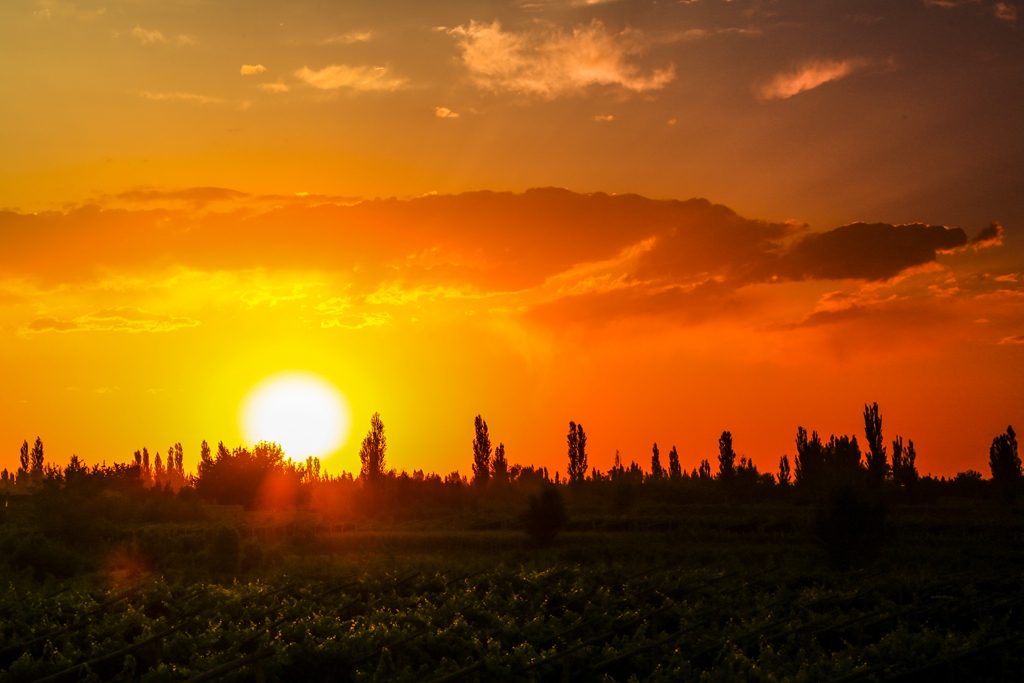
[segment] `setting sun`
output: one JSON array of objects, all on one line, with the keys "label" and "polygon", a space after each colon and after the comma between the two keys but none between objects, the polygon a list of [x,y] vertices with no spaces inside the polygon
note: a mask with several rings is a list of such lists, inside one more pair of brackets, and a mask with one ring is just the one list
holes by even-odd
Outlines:
[{"label": "setting sun", "polygon": [[270,441],[280,444],[288,456],[298,459],[310,456],[321,457],[336,451],[346,442],[351,426],[351,412],[345,395],[328,380],[318,375],[306,372],[288,371],[268,376],[252,387],[240,406],[239,420],[243,438],[250,443]]}]

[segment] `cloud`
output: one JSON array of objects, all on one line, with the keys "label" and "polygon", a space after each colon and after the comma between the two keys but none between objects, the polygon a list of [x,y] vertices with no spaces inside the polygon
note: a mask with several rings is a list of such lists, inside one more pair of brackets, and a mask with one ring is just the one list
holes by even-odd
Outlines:
[{"label": "cloud", "polygon": [[993,11],[996,17],[1004,21],[1015,22],[1018,15],[1016,6],[1005,2],[999,2],[994,5]]},{"label": "cloud", "polygon": [[354,30],[346,33],[328,38],[322,41],[323,44],[351,44],[370,41],[373,37],[373,32],[368,30],[362,31]]},{"label": "cloud", "polygon": [[345,88],[358,91],[393,91],[404,87],[407,82],[406,78],[392,76],[388,67],[372,67],[366,66],[352,67],[345,65],[332,65],[316,71],[312,70],[305,66],[295,73],[296,77],[310,85],[319,89],[330,90]]},{"label": "cloud", "polygon": [[143,91],[141,96],[154,101],[170,101],[175,100],[193,102],[200,104],[222,104],[226,101],[221,98],[207,96],[191,93],[178,92],[170,93],[155,93],[147,91]]},{"label": "cloud", "polygon": [[995,222],[980,231],[978,235],[970,241],[972,245],[976,249],[1002,245],[1004,233],[1002,226],[999,223]]},{"label": "cloud", "polygon": [[52,317],[40,318],[32,321],[24,328],[29,332],[78,332],[101,331],[151,332],[167,332],[182,328],[198,326],[199,322],[190,318],[146,313],[136,308],[124,307],[115,307],[97,311],[91,314],[64,321]]},{"label": "cloud", "polygon": [[290,90],[289,86],[283,83],[260,83],[257,87],[266,92],[277,93],[282,93],[287,92]]},{"label": "cloud", "polygon": [[825,60],[807,62],[794,71],[780,73],[769,83],[762,86],[758,89],[759,98],[765,100],[790,98],[802,92],[816,88],[828,82],[844,78],[865,64],[862,60],[847,60],[841,61]]},{"label": "cloud", "polygon": [[1011,344],[1013,345],[1024,344],[1024,335],[1014,335],[1012,336],[1008,336],[1000,340],[999,344],[1004,345]]},{"label": "cloud", "polygon": [[176,190],[138,189],[126,191],[114,195],[116,199],[132,202],[177,201],[184,201],[192,203],[204,204],[209,202],[233,200],[249,197],[249,194],[226,188],[212,187],[195,187]]},{"label": "cloud", "polygon": [[251,75],[258,74],[262,73],[266,71],[266,67],[261,64],[251,65],[245,64],[241,66],[240,73],[243,75]]},{"label": "cloud", "polygon": [[610,122],[614,121],[614,115],[595,115],[592,119],[596,122]]},{"label": "cloud", "polygon": [[579,92],[591,86],[616,86],[636,93],[662,89],[675,78],[673,64],[645,72],[633,60],[647,51],[648,42],[639,31],[609,32],[600,21],[594,20],[591,24],[576,27],[571,32],[556,29],[522,32],[504,31],[498,21],[488,24],[472,22],[467,26],[459,26],[447,32],[456,37],[463,61],[477,85],[490,90],[519,92],[551,98],[566,93]]},{"label": "cloud", "polygon": [[966,247],[969,241],[962,229],[919,224],[901,225],[853,223],[827,232],[809,235],[800,240],[773,265],[771,274],[793,279],[837,279],[884,280],[894,277],[906,269],[936,261],[938,254]]},{"label": "cloud", "polygon": [[[1017,305],[1024,291],[1006,279],[958,277],[947,264],[976,257],[972,242],[962,229],[920,224],[901,225],[856,223],[811,233],[806,226],[750,219],[708,200],[654,200],[634,195],[580,194],[556,188],[533,189],[521,194],[484,192],[356,202],[327,197],[260,197],[218,188],[167,190],[142,188],[112,198],[119,209],[85,206],[64,212],[25,214],[0,211],[0,271],[30,297],[68,287],[77,291],[136,291],[157,273],[166,279],[186,274],[237,281],[229,300],[237,306],[301,306],[317,325],[352,328],[382,324],[388,320],[363,314],[395,313],[393,307],[460,306],[457,301],[488,300],[484,310],[533,311],[536,320],[666,316],[689,325],[715,316],[746,315],[757,308],[747,293],[788,286],[809,292],[803,282],[829,289],[860,287],[855,296],[834,295],[808,304],[822,315],[804,320],[805,327],[839,318],[837,311],[881,306],[895,290],[926,302],[994,308]],[[125,307],[73,318],[54,316],[52,309],[31,319],[26,332],[100,330],[154,331],[196,323],[187,319],[160,318]],[[304,286],[294,287],[295,276],[267,283],[254,274],[301,272]],[[1004,315],[978,307],[968,319]],[[794,311],[787,316],[801,321],[807,312]],[[326,282],[337,288],[320,292]]]},{"label": "cloud", "polygon": [[175,37],[168,38],[160,30],[147,30],[138,25],[131,30],[131,35],[136,38],[143,44],[175,44],[181,46],[194,44],[196,40],[186,35],[179,35]]},{"label": "cloud", "polygon": [[444,118],[458,118],[459,114],[446,107],[434,107],[435,117]]}]

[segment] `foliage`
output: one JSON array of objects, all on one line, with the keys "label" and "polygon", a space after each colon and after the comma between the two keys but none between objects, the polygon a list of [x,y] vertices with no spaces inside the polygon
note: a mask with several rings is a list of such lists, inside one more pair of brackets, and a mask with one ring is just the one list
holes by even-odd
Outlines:
[{"label": "foliage", "polygon": [[0,679],[14,683],[58,675],[89,680],[183,681],[225,667],[229,680],[427,681],[449,677],[469,681],[734,681],[931,680],[940,675],[978,681],[1017,680],[1024,661],[1019,645],[1022,623],[1014,608],[1023,598],[1018,576],[962,579],[956,575],[890,568],[882,575],[851,572],[827,575],[780,567],[709,568],[563,562],[550,567],[496,566],[477,573],[458,568],[446,573],[377,569],[355,575],[297,576],[228,582],[180,582],[154,575],[107,588],[84,583],[23,589],[9,584],[0,589]]},{"label": "foliage", "polygon": [[863,415],[865,428],[865,434],[868,451],[866,455],[868,476],[870,481],[878,487],[885,480],[889,469],[882,430],[882,420],[877,402],[869,406],[865,403]]},{"label": "foliage", "polygon": [[360,477],[371,484],[377,482],[385,473],[386,452],[387,446],[383,423],[378,412],[371,417],[371,426],[361,445],[359,454],[361,464]]},{"label": "foliage", "polygon": [[587,437],[581,424],[570,421],[567,438],[568,450],[568,461],[567,474],[570,482],[580,482],[585,479],[588,468],[586,448]]},{"label": "foliage", "polygon": [[477,415],[474,422],[475,432],[475,437],[473,441],[473,462],[472,467],[474,484],[485,487],[490,477],[492,448],[487,425],[481,415]]},{"label": "foliage", "polygon": [[1004,498],[1011,499],[1020,493],[1022,480],[1022,464],[1019,456],[1017,439],[1013,429],[1010,425],[1004,434],[994,438],[991,446],[989,462],[993,481],[997,489]]}]

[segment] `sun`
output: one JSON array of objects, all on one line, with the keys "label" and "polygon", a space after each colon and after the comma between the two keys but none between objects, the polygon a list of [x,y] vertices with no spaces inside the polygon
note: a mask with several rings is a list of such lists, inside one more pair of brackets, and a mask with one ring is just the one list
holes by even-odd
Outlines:
[{"label": "sun", "polygon": [[351,426],[351,411],[346,397],[336,386],[324,377],[305,371],[286,371],[267,376],[252,387],[241,403],[239,414],[240,426],[243,438],[251,444],[261,441],[277,442],[289,457],[298,460],[308,456],[321,457],[338,450],[347,440]]}]

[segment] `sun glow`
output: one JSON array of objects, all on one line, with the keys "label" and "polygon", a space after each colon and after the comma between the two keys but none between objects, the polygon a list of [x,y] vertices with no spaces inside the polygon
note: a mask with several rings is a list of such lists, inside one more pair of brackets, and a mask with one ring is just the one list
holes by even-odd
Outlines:
[{"label": "sun glow", "polygon": [[351,428],[351,412],[347,399],[338,388],[325,378],[312,373],[296,371],[287,371],[268,376],[252,387],[240,405],[239,420],[243,438],[251,444],[260,441],[271,441],[280,444],[289,458],[300,459],[309,456],[321,457],[334,452],[346,443]]}]

